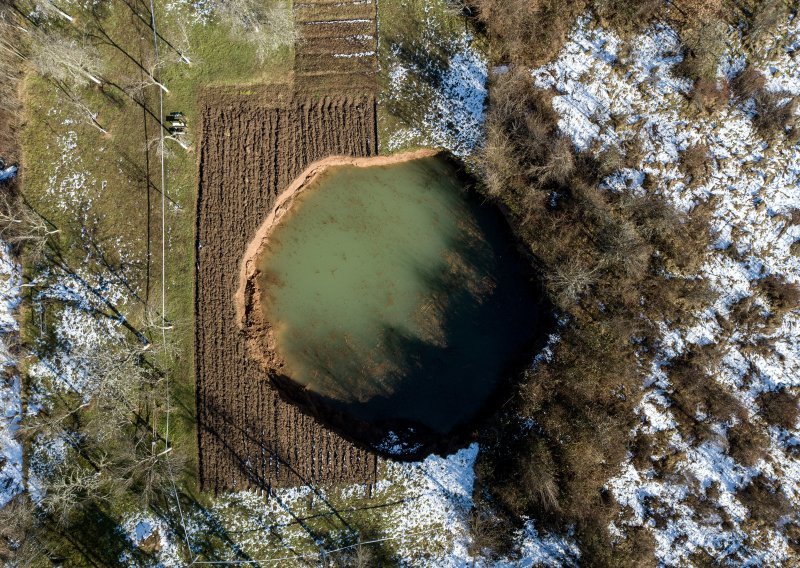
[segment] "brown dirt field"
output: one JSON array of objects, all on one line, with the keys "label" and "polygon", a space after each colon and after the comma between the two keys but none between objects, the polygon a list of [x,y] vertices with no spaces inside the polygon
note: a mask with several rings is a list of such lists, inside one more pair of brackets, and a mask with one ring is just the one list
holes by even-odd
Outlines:
[{"label": "brown dirt field", "polygon": [[210,92],[201,106],[202,138],[200,154],[197,230],[196,343],[197,399],[200,478],[202,489],[215,491],[341,481],[371,482],[376,475],[377,456],[358,448],[282,398],[265,371],[247,353],[245,337],[236,324],[234,300],[242,255],[283,189],[313,162],[330,155],[371,156],[377,152],[375,95],[308,98],[287,95],[287,88],[260,88],[253,95],[238,94],[232,89]]},{"label": "brown dirt field", "polygon": [[[335,54],[375,52],[377,31],[375,4],[318,1],[295,4],[294,13],[301,36],[296,46],[293,83],[278,86],[213,88],[200,95],[201,131],[196,229],[195,354],[200,489],[218,491],[336,482],[374,482],[379,458],[322,424],[314,402],[279,375],[270,375],[248,351],[247,335],[237,324],[234,300],[239,283],[239,267],[246,249],[283,190],[313,163],[330,156],[367,157],[377,155],[376,57],[336,58]],[[245,327],[251,331],[262,323],[249,319]],[[370,21],[346,22],[356,18]]]},{"label": "brown dirt field", "polygon": [[295,67],[295,72],[303,74],[323,73],[326,74],[374,74],[376,71],[376,65],[375,58],[371,56],[365,57],[336,57],[332,55],[324,54],[313,54],[308,56],[304,55],[296,58]]},{"label": "brown dirt field", "polygon": [[347,4],[343,3],[331,4],[320,4],[304,3],[295,5],[296,22],[315,21],[340,20],[349,19],[372,19],[374,16],[375,4]]},{"label": "brown dirt field", "polygon": [[373,39],[352,37],[350,38],[308,38],[301,41],[300,48],[305,55],[338,53],[338,54],[361,53],[375,50],[375,43]]},{"label": "brown dirt field", "polygon": [[298,24],[298,31],[301,39],[310,38],[334,38],[351,37],[365,35],[374,35],[375,31],[374,23],[366,22],[343,21],[334,23],[323,23],[309,22]]}]

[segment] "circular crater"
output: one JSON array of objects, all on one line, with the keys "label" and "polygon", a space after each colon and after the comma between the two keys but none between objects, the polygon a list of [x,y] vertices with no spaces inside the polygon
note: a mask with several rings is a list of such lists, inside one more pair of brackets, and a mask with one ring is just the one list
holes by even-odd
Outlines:
[{"label": "circular crater", "polygon": [[425,152],[367,159],[332,158],[313,165],[281,195],[244,255],[236,304],[238,321],[247,337],[248,353],[263,366],[282,394],[348,438],[395,457],[416,457],[426,452],[464,443],[478,419],[489,412],[543,343],[550,326],[549,310],[544,307],[541,290],[499,210],[478,200],[456,162],[435,152]]}]

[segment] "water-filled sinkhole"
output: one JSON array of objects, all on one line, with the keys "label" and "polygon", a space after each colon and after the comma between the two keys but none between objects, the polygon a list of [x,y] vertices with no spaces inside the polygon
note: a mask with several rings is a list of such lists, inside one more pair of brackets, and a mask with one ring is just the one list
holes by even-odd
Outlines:
[{"label": "water-filled sinkhole", "polygon": [[255,260],[259,307],[271,330],[270,357],[281,361],[280,372],[342,416],[351,416],[361,423],[442,435],[464,427],[482,410],[506,378],[521,371],[544,334],[540,293],[503,217],[495,207],[481,203],[453,162],[437,155],[387,165],[327,167],[309,181],[265,237]]}]

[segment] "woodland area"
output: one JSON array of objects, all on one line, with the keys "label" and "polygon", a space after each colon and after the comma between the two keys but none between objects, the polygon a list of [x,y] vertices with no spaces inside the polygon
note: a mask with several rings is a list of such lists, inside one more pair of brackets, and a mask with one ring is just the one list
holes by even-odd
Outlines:
[{"label": "woodland area", "polygon": [[[679,70],[695,83],[689,102],[701,109],[727,103],[729,97],[756,99],[756,126],[770,137],[794,124],[794,103],[780,106],[781,94],[763,90],[763,76],[748,67],[729,84],[716,77],[716,62],[725,48],[727,26],[745,20],[748,40],[753,42],[792,11],[789,1],[721,2],[604,1],[570,3],[484,0],[471,3],[469,9],[486,29],[494,57],[511,70],[493,79],[486,125],[486,140],[479,167],[487,196],[505,207],[519,236],[531,250],[550,297],[566,323],[550,359],[524,376],[514,406],[482,434],[483,450],[476,465],[480,487],[473,516],[477,548],[488,545],[496,551],[522,516],[531,516],[548,526],[575,527],[583,557],[596,566],[643,566],[653,564],[653,544],[645,529],[619,543],[606,530],[618,510],[605,485],[628,453],[647,456],[649,439],[629,435],[638,419],[633,412],[640,400],[642,371],[651,365],[659,335],[655,321],[688,322],[701,306],[713,300],[713,292],[695,275],[710,244],[707,205],[700,203],[688,214],[680,213],[656,195],[634,196],[600,189],[599,181],[628,162],[635,165],[637,148],[611,148],[598,159],[575,150],[570,140],[560,131],[550,101],[552,94],[533,88],[526,68],[549,60],[559,50],[574,18],[589,7],[616,29],[629,34],[661,20],[677,29],[687,54]],[[720,353],[697,347],[673,365],[684,381],[675,388],[675,405],[685,413],[680,426],[699,436],[709,436],[708,423],[746,414],[737,401],[701,379]],[[800,306],[799,286],[776,277],[763,282],[763,292],[778,309],[773,320]],[[764,453],[767,440],[754,436],[746,420],[732,432],[732,451],[751,463]],[[797,396],[783,390],[763,401],[783,409],[766,417],[793,425],[798,416]],[[683,156],[683,166],[699,181],[708,159],[703,147],[693,147]],[[760,495],[770,503],[757,508],[767,519],[789,507],[777,496],[761,491]],[[759,325],[757,312],[746,302],[737,307],[736,325]],[[694,418],[694,408],[703,408],[707,418],[705,425]],[[530,432],[522,426],[527,418],[535,424]]]}]

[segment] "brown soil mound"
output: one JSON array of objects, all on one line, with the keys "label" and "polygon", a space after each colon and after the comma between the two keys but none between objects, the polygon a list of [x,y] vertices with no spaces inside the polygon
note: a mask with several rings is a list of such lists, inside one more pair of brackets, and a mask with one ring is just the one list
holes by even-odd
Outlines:
[{"label": "brown soil mound", "polygon": [[373,156],[377,151],[375,95],[314,97],[299,97],[286,88],[229,89],[207,92],[200,109],[202,118],[197,211],[196,310],[195,345],[200,487],[214,491],[340,481],[371,482],[376,477],[377,457],[345,440],[294,405],[284,400],[262,366],[248,356],[246,337],[237,324],[234,299],[239,283],[240,262],[249,242],[273,207],[279,194],[312,163],[330,155]]}]

